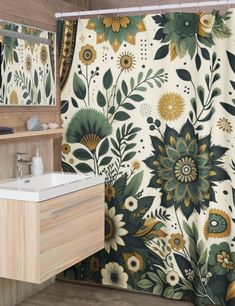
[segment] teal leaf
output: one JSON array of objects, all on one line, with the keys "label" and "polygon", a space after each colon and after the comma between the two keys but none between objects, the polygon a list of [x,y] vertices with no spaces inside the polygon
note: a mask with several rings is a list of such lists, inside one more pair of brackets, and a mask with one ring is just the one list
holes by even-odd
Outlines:
[{"label": "teal leaf", "polygon": [[9,72],[7,78],[7,82],[9,83],[11,81],[12,73],[13,72]]},{"label": "teal leaf", "polygon": [[120,90],[117,91],[117,96],[116,97],[118,105],[120,105],[122,99],[122,95]]},{"label": "teal leaf", "polygon": [[164,285],[162,283],[158,283],[154,286],[153,291],[152,293],[156,295],[161,295],[164,288]]},{"label": "teal leaf", "polygon": [[37,103],[40,104],[41,102],[41,90],[38,91],[37,99]]},{"label": "teal leaf", "polygon": [[48,74],[46,81],[46,88],[45,89],[47,99],[50,95],[51,89],[51,74]]},{"label": "teal leaf", "polygon": [[184,69],[177,69],[176,71],[178,76],[180,76],[178,77],[184,81],[192,81],[192,78],[190,73],[188,73],[190,72]]},{"label": "teal leaf", "polygon": [[14,50],[13,54],[14,60],[16,63],[19,63],[19,60],[17,52]]},{"label": "teal leaf", "polygon": [[132,110],[136,108],[135,107],[133,104],[129,103],[125,103],[121,105],[122,107],[128,110]]},{"label": "teal leaf", "polygon": [[174,293],[174,287],[170,286],[170,287],[165,288],[163,292],[163,296],[166,298],[172,298],[172,297]]},{"label": "teal leaf", "polygon": [[201,59],[199,55],[197,53],[195,59],[195,60],[197,71],[199,71],[201,66]]},{"label": "teal leaf", "polygon": [[69,103],[68,100],[62,100],[61,103],[61,114],[63,114],[67,112],[69,107]]},{"label": "teal leaf", "polygon": [[36,70],[34,70],[34,81],[35,87],[38,87],[38,74]]},{"label": "teal leaf", "polygon": [[227,103],[221,102],[220,103],[227,112],[234,116],[235,116],[235,106],[233,106]]},{"label": "teal leaf", "polygon": [[77,170],[83,173],[95,172],[93,170],[88,164],[84,163],[81,163],[76,165]]},{"label": "teal leaf", "polygon": [[141,71],[138,76],[137,82],[140,83],[142,80],[143,76],[143,72]]},{"label": "teal leaf", "polygon": [[129,114],[125,113],[127,112],[120,111],[116,113],[115,112],[114,119],[114,120],[123,121],[125,121],[130,118]]},{"label": "teal leaf", "polygon": [[89,160],[93,159],[92,155],[86,150],[82,148],[78,149],[76,149],[73,153],[74,156],[79,160]]},{"label": "teal leaf", "polygon": [[187,222],[183,221],[183,226],[185,231],[187,235],[193,238],[194,236],[194,234],[191,228],[188,224]]},{"label": "teal leaf", "polygon": [[198,120],[200,122],[205,122],[210,120],[215,112],[215,108],[213,106],[212,108],[208,114],[203,118]]},{"label": "teal leaf", "polygon": [[138,281],[137,286],[143,289],[147,289],[153,286],[153,284],[150,280],[146,279],[140,279],[142,280]]},{"label": "teal leaf", "polygon": [[169,45],[164,45],[158,49],[155,55],[154,61],[155,60],[157,60],[165,58],[168,54],[169,52]]},{"label": "teal leaf", "polygon": [[230,51],[225,51],[227,52],[228,60],[229,60],[230,66],[234,73],[235,73],[235,55],[234,54],[229,52]]},{"label": "teal leaf", "polygon": [[107,90],[112,86],[113,82],[113,76],[111,70],[112,69],[110,69],[106,71],[103,77],[103,87]]},{"label": "teal leaf", "polygon": [[76,100],[72,97],[71,99],[72,105],[76,108],[78,108],[78,104]]},{"label": "teal leaf", "polygon": [[207,49],[205,48],[201,48],[201,52],[204,59],[206,60],[210,60],[210,55]]},{"label": "teal leaf", "polygon": [[136,152],[130,152],[126,154],[123,158],[123,162],[125,162],[131,160],[136,154]]},{"label": "teal leaf", "polygon": [[128,90],[128,88],[126,83],[123,79],[122,83],[121,87],[122,85],[122,90],[124,95],[127,96]]},{"label": "teal leaf", "polygon": [[109,142],[107,138],[101,143],[101,144],[99,148],[99,153],[98,151],[99,156],[103,156],[104,155],[108,152],[109,148]]},{"label": "teal leaf", "polygon": [[131,89],[132,91],[135,85],[135,81],[133,77],[131,77],[130,82]]},{"label": "teal leaf", "polygon": [[62,162],[62,166],[63,172],[76,173],[76,172],[73,167],[69,164],[63,161]]},{"label": "teal leaf", "polygon": [[203,106],[204,106],[204,102],[205,92],[203,87],[202,86],[198,86],[197,88],[197,92],[202,105]]},{"label": "teal leaf", "polygon": [[144,98],[140,95],[135,94],[128,97],[130,98],[130,99],[136,102],[140,102],[144,100]]},{"label": "teal leaf", "polygon": [[101,91],[98,91],[97,98],[97,102],[100,107],[104,107],[106,105],[106,101],[105,97]]},{"label": "teal leaf", "polygon": [[136,195],[141,185],[143,178],[144,171],[141,171],[133,176],[130,181],[127,185],[127,188],[126,186],[124,197],[127,198],[127,197]]},{"label": "teal leaf", "polygon": [[99,165],[100,166],[106,166],[111,162],[112,158],[113,157],[104,157],[101,161]]},{"label": "teal leaf", "polygon": [[86,96],[86,88],[85,84],[81,78],[75,73],[74,72],[73,85],[73,89],[75,94],[79,99],[84,100]]}]

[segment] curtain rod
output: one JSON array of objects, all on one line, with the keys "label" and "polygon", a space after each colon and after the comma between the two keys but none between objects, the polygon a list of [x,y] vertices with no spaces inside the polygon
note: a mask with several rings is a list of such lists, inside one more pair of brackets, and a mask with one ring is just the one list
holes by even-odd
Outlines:
[{"label": "curtain rod", "polygon": [[124,8],[106,9],[92,10],[88,11],[70,12],[55,13],[55,17],[57,18],[83,16],[101,15],[116,14],[138,12],[140,13],[148,11],[157,11],[173,9],[179,9],[196,7],[198,8],[202,7],[215,6],[215,7],[227,5],[229,8],[231,4],[235,4],[235,0],[220,0],[219,1],[215,1],[193,2],[184,3],[172,4],[167,4],[151,6],[130,7]]}]

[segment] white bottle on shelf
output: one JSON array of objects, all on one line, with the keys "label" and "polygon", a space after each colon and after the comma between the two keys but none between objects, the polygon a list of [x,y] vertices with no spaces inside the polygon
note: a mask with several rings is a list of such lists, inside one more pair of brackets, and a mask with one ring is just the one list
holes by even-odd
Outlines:
[{"label": "white bottle on shelf", "polygon": [[43,162],[41,156],[39,156],[39,149],[37,146],[36,151],[36,155],[32,157],[31,172],[31,174],[35,176],[43,174],[43,168],[44,170]]}]

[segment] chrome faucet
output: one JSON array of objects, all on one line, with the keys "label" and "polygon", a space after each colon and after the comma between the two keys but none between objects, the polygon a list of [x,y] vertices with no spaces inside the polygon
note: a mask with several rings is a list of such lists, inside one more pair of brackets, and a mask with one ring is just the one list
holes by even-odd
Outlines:
[{"label": "chrome faucet", "polygon": [[17,152],[16,155],[16,177],[18,178],[22,178],[23,176],[23,170],[25,165],[29,166],[31,165],[31,161],[27,160],[24,159],[24,156],[28,154],[27,153],[23,153]]}]

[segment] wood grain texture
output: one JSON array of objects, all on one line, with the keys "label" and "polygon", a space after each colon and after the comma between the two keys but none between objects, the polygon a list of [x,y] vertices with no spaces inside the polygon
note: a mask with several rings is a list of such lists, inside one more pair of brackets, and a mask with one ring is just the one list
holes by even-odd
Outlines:
[{"label": "wood grain texture", "polygon": [[35,283],[41,283],[61,272],[85,258],[100,250],[104,247],[104,185],[100,184],[89,188],[45,201],[39,202],[21,201],[0,199],[0,245],[5,246],[0,249],[0,276],[6,278]]},{"label": "wood grain texture", "polygon": [[180,301],[168,300],[157,296],[130,291],[91,285],[86,285],[83,283],[76,283],[56,281],[56,283],[17,306],[121,306],[142,306],[146,305],[151,306],[193,306],[192,302]]},{"label": "wood grain texture", "polygon": [[[131,0],[127,1],[111,0],[91,0],[91,8],[94,9],[118,8],[123,7],[135,7],[148,6],[157,5],[178,3],[195,2],[195,8],[182,9],[184,10],[182,11],[197,11],[197,5],[198,0],[157,0],[159,1],[153,0]],[[208,10],[216,9],[214,8],[216,7],[213,6],[206,8],[206,12]],[[207,1],[209,0],[199,0],[200,2]],[[235,5],[231,5],[232,8]],[[226,9],[226,6],[223,8]]]}]

